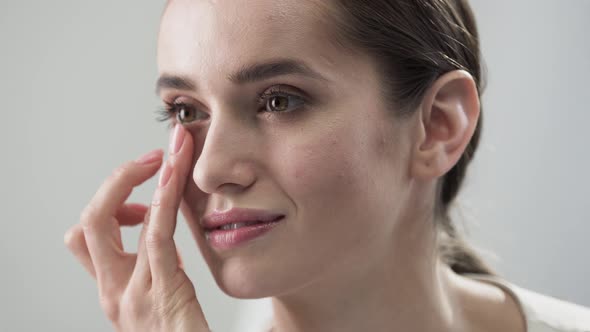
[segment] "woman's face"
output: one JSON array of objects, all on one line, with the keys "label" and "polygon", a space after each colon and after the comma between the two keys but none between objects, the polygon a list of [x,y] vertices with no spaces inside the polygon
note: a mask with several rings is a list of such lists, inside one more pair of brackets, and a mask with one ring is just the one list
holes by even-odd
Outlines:
[{"label": "woman's face", "polygon": [[[160,75],[181,76],[194,82],[194,87],[163,87],[160,92],[162,100],[169,103],[181,102],[193,109],[183,124],[195,141],[192,173],[188,179],[181,208],[202,253],[221,289],[229,295],[241,298],[255,298],[283,294],[329,275],[344,273],[351,267],[371,260],[389,248],[397,218],[408,195],[408,161],[411,149],[407,126],[396,121],[382,103],[376,74],[378,70],[365,56],[347,54],[331,45],[319,7],[311,1],[280,0],[173,0],[162,17],[158,43],[158,63]],[[231,208],[253,208],[284,214],[285,218],[270,231],[233,249],[218,249],[210,245],[199,222],[203,216],[215,210],[225,211]],[[242,76],[238,83],[235,72],[255,65],[284,60],[297,61],[316,73],[311,76],[283,71],[279,75],[251,81]],[[259,104],[257,95],[278,88],[288,97],[277,96]]]}]

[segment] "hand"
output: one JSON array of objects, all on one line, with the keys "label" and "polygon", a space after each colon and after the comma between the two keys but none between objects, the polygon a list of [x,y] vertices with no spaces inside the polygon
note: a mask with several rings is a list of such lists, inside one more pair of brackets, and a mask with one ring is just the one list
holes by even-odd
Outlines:
[{"label": "hand", "polygon": [[[102,185],[81,214],[81,222],[70,229],[65,236],[65,243],[84,267],[97,281],[101,306],[117,331],[209,331],[192,283],[185,273],[173,237],[176,225],[178,209],[191,163],[193,148],[192,138],[181,125],[176,125],[171,142],[169,159],[162,168],[159,184],[150,207],[138,204],[125,203],[132,190],[155,174],[162,163],[162,150],[156,150],[135,161],[128,162],[118,168]],[[143,221],[144,225],[141,232],[137,254],[124,252],[122,245],[120,227],[139,224]]]}]

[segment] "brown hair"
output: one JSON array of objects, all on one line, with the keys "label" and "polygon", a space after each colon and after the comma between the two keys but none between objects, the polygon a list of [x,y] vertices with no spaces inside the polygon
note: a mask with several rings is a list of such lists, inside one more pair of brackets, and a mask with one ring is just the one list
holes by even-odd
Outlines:
[{"label": "brown hair", "polygon": [[[394,109],[399,110],[398,116],[411,115],[421,101],[426,90],[442,75],[450,71],[461,69],[470,73],[475,81],[480,97],[484,87],[478,33],[474,15],[467,0],[333,0],[327,5],[320,4],[328,15],[328,19],[333,25],[330,30],[332,41],[335,45],[348,51],[354,52],[359,50],[372,57],[380,69],[384,100]],[[438,249],[442,259],[456,272],[460,274],[469,273],[496,274],[463,239],[457,231],[449,214],[449,207],[456,197],[463,181],[467,167],[473,157],[479,142],[482,126],[482,118],[481,113],[473,136],[457,164],[439,181],[435,215],[436,226],[439,231]]]}]

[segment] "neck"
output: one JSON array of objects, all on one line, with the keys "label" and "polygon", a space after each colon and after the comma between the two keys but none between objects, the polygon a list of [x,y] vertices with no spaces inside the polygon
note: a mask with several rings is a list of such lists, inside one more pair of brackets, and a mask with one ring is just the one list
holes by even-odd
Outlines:
[{"label": "neck", "polygon": [[459,298],[451,284],[453,272],[439,260],[436,250],[435,235],[431,218],[402,223],[392,234],[401,234],[387,242],[388,248],[376,247],[355,257],[349,255],[333,268],[309,283],[292,292],[272,298],[274,316],[273,327],[275,332],[321,331],[325,332],[336,331],[340,332],[355,331],[467,331],[458,306]]}]

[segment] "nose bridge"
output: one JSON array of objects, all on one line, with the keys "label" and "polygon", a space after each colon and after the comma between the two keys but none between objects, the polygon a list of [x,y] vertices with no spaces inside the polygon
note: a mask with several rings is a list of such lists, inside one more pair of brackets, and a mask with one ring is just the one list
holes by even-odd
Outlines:
[{"label": "nose bridge", "polygon": [[255,175],[251,167],[252,150],[253,138],[252,130],[244,120],[232,114],[221,114],[211,120],[200,155],[196,162],[193,174],[194,181],[201,190],[208,193],[212,193],[218,190],[222,186],[227,185],[232,186],[247,187],[254,181]]}]

